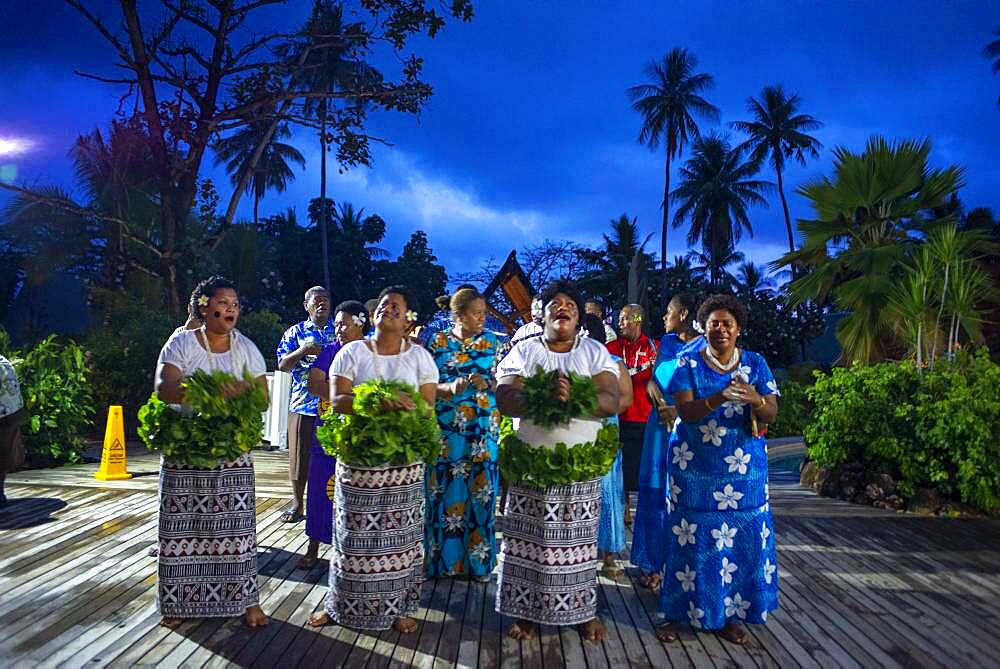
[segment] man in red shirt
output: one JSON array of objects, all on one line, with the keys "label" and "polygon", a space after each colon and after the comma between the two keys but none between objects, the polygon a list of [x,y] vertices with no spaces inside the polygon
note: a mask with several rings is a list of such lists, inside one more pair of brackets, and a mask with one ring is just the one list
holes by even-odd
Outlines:
[{"label": "man in red shirt", "polygon": [[[621,309],[619,320],[620,337],[606,345],[610,353],[621,358],[628,369],[633,387],[633,402],[626,412],[619,415],[620,438],[622,446],[622,468],[626,494],[639,489],[639,472],[645,426],[651,407],[646,391],[646,384],[651,378],[657,355],[656,345],[642,331],[644,317],[642,306],[630,303]],[[631,514],[626,506],[626,520],[630,522]]]}]

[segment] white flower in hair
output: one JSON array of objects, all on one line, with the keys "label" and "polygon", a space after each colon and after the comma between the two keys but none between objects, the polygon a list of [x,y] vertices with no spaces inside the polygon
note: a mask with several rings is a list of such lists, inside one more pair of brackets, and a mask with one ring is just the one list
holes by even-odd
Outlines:
[{"label": "white flower in hair", "polygon": [[704,334],[704,328],[700,322],[696,320],[695,319],[692,323],[692,328],[697,332],[701,334]]},{"label": "white flower in hair", "polygon": [[416,312],[412,310],[408,310],[406,313],[406,320],[410,322],[414,322],[419,318]]},{"label": "white flower in hair", "polygon": [[366,314],[352,314],[352,320],[357,327],[363,327],[366,321]]},{"label": "white flower in hair", "polygon": [[579,335],[582,338],[591,338],[590,331],[585,328],[581,328]]},{"label": "white flower in hair", "polygon": [[544,307],[543,303],[539,300],[533,300],[531,304],[531,314],[533,319],[539,320],[543,319],[544,315]]},{"label": "white flower in hair", "polygon": [[197,300],[197,304],[200,306],[207,306],[209,303],[209,297],[206,295],[201,295]]}]

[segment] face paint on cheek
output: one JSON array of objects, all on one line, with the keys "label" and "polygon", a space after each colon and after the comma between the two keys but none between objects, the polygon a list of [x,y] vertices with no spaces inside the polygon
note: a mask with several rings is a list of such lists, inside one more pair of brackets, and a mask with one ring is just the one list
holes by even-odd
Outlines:
[{"label": "face paint on cheek", "polygon": [[217,319],[221,317],[221,312],[219,311],[215,311],[214,313],[214,317]]}]

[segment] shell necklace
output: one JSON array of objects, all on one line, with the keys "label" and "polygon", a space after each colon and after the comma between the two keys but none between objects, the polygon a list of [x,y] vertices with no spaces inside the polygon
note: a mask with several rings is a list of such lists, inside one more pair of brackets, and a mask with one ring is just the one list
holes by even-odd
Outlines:
[{"label": "shell necklace", "polygon": [[[381,357],[378,353],[374,338],[365,340],[367,346],[372,354],[373,365],[376,377],[381,380],[391,380],[384,374],[381,362]],[[400,352],[395,356],[386,356],[395,358],[391,369],[393,374],[397,372],[399,361],[399,357],[410,348],[411,344],[404,338],[400,344]]]},{"label": "shell necklace", "polygon": [[[207,334],[207,327],[203,324],[196,332],[201,335],[201,339],[204,343],[204,347],[206,351],[208,361],[209,371],[214,371],[218,366],[214,356],[219,355],[223,355],[224,353],[217,354],[212,351],[210,341]],[[230,331],[228,335],[229,341],[229,347],[228,351],[234,361],[236,360],[235,329]]]},{"label": "shell necklace", "polygon": [[739,364],[740,356],[740,349],[735,347],[728,363],[723,364],[713,355],[710,348],[706,346],[703,350],[705,355],[709,361],[711,363],[723,372],[728,372],[735,368]]}]

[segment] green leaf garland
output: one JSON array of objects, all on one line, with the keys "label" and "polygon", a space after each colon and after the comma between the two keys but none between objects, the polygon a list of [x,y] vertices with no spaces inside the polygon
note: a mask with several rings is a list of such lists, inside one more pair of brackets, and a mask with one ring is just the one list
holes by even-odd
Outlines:
[{"label": "green leaf garland", "polygon": [[182,412],[161,401],[154,393],[138,412],[139,436],[149,449],[160,451],[166,461],[201,468],[216,468],[221,461],[234,461],[260,443],[263,420],[261,413],[268,408],[268,393],[250,373],[244,374],[243,379],[252,385],[250,390],[236,397],[226,399],[222,394],[222,387],[238,380],[235,376],[219,370],[208,372],[197,370],[182,382],[185,404],[191,411]]},{"label": "green leaf garland", "polygon": [[[323,416],[324,424],[316,428],[317,439],[326,453],[350,465],[368,467],[391,465],[408,465],[419,461],[436,462],[441,449],[441,433],[433,411],[415,387],[401,382],[376,380],[354,386],[353,414],[338,414],[331,409]],[[407,392],[417,406],[413,411],[385,411],[381,408],[383,400],[395,399],[399,392]]]},{"label": "green leaf garland", "polygon": [[558,444],[553,448],[535,447],[524,442],[516,436],[511,418],[505,418],[500,425],[499,454],[499,465],[505,479],[516,484],[543,487],[567,485],[593,479],[607,474],[616,458],[619,447],[618,426],[613,424],[605,424],[598,432],[595,442],[575,445]]}]

